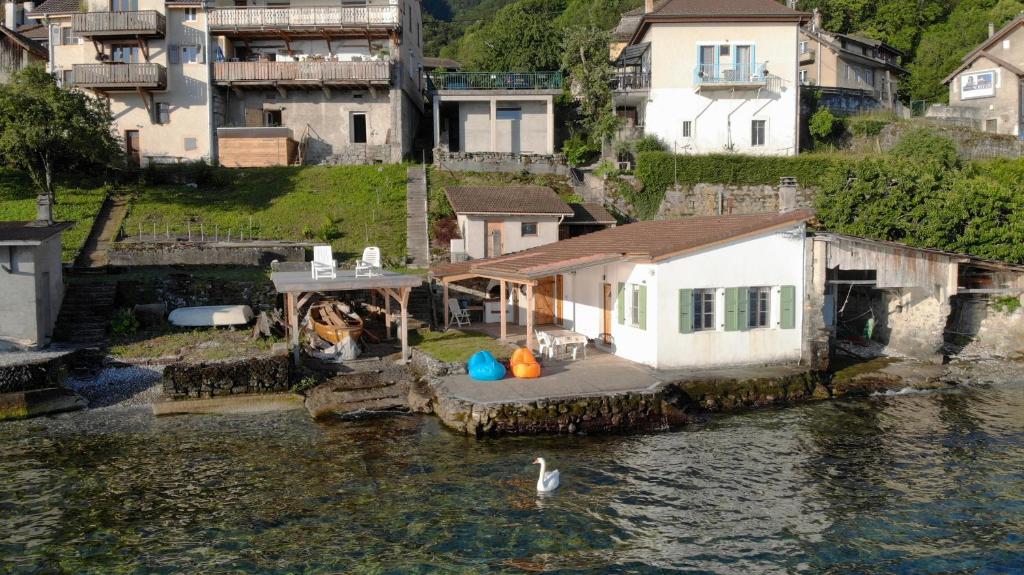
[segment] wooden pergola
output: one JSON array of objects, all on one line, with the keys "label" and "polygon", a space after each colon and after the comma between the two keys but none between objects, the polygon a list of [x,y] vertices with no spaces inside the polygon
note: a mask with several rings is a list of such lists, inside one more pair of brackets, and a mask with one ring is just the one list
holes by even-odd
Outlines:
[{"label": "wooden pergola", "polygon": [[538,285],[538,280],[485,275],[480,273],[468,272],[446,275],[441,274],[437,275],[443,287],[443,298],[444,320],[443,324],[447,330],[450,322],[450,311],[448,307],[449,291],[449,284],[467,279],[482,278],[497,281],[499,285],[500,311],[500,341],[507,341],[507,314],[508,284],[525,286],[526,296],[526,347],[534,350],[535,300],[534,288]]},{"label": "wooden pergola", "polygon": [[392,299],[398,303],[400,310],[400,337],[402,344],[401,361],[406,362],[410,357],[408,334],[408,302],[412,289],[422,284],[424,280],[418,276],[386,272],[371,276],[356,276],[353,270],[337,270],[337,278],[322,278],[314,280],[308,270],[275,272],[270,276],[277,292],[284,295],[287,327],[287,338],[297,363],[300,357],[299,332],[299,317],[303,309],[311,302],[314,295],[320,293],[355,291],[369,291],[381,294],[384,299],[387,327],[390,337],[391,309]]}]

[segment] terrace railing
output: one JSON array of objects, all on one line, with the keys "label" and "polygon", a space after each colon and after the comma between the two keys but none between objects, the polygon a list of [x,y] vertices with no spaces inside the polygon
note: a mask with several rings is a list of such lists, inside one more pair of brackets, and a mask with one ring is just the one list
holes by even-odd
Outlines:
[{"label": "terrace railing", "polygon": [[161,36],[165,35],[166,20],[164,15],[154,10],[144,10],[142,11],[119,11],[76,13],[72,19],[72,29],[75,35],[86,37],[101,36]]},{"label": "terrace railing", "polygon": [[541,72],[450,72],[434,73],[430,77],[432,87],[436,90],[560,90],[563,85],[563,77],[561,71],[545,71]]},{"label": "terrace railing", "polygon": [[651,76],[650,72],[616,72],[612,79],[612,89],[617,91],[638,90],[650,90]]},{"label": "terrace railing", "polygon": [[330,82],[340,82],[351,81],[355,82],[388,83],[391,78],[391,63],[385,61],[363,62],[304,61],[302,62],[215,62],[214,67],[214,81],[222,82],[245,81],[302,81],[306,80]]},{"label": "terrace railing", "polygon": [[166,87],[166,69],[162,65],[154,63],[135,63],[131,64],[115,63],[106,63],[102,64],[73,64],[73,77],[75,86],[86,88],[106,89],[131,88],[146,88],[157,89]]},{"label": "terrace railing", "polygon": [[285,7],[276,8],[250,7],[211,8],[209,12],[209,25],[211,30],[278,29],[309,28],[318,27],[377,26],[396,27],[400,25],[401,17],[398,6],[381,5],[353,7],[335,6]]},{"label": "terrace railing", "polygon": [[694,71],[694,84],[698,86],[711,86],[720,85],[724,86],[741,85],[768,84],[768,73],[766,63],[753,63],[724,65],[718,64],[699,64]]}]

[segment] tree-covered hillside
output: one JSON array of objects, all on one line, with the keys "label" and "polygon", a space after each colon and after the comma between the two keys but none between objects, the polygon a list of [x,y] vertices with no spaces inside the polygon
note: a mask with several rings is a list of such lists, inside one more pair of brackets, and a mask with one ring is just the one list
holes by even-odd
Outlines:
[{"label": "tree-covered hillside", "polygon": [[[620,13],[640,5],[643,0],[425,0],[427,40],[427,54],[454,58],[470,69],[504,69],[515,70],[550,69],[558,66],[562,33],[568,26],[579,25],[610,29],[617,23]],[[945,101],[949,94],[941,80],[959,65],[961,58],[986,38],[989,22],[998,28],[1024,10],[1024,0],[799,0],[798,7],[803,10],[820,9],[826,29],[838,32],[860,34],[886,42],[907,54],[904,63],[911,73],[902,90],[903,100]]]}]

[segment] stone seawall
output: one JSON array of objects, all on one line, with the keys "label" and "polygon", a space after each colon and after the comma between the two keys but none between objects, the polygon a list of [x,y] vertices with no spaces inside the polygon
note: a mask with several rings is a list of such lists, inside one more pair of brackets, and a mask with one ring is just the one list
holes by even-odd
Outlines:
[{"label": "stone seawall", "polygon": [[0,365],[0,393],[29,391],[62,386],[67,373],[67,355],[54,355],[28,361]]},{"label": "stone seawall", "polygon": [[166,367],[163,373],[163,392],[168,399],[192,399],[236,395],[286,392],[291,389],[292,364],[290,356],[286,354],[267,357],[256,357],[232,361],[190,364],[186,363],[174,364]]},{"label": "stone seawall", "polygon": [[267,267],[273,261],[305,261],[306,244],[282,242],[190,242],[183,241],[153,242],[121,241],[108,250],[109,265],[126,267],[145,266],[191,265],[198,266],[221,265],[233,265]]}]

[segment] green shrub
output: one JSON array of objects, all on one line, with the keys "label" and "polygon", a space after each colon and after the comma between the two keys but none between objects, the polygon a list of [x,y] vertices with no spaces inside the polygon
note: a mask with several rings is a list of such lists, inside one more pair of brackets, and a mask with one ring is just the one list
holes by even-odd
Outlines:
[{"label": "green shrub", "polygon": [[616,164],[608,160],[600,161],[593,172],[595,176],[603,178],[608,177],[616,177],[620,173]]},{"label": "green shrub", "polygon": [[668,151],[667,145],[656,135],[652,134],[648,134],[632,143],[632,148],[636,153],[649,152],[661,152]]},{"label": "green shrub", "polygon": [[129,336],[135,334],[139,326],[138,320],[131,308],[119,308],[115,312],[111,322],[111,330],[114,335],[119,336]]},{"label": "green shrub", "polygon": [[992,309],[998,312],[1009,315],[1015,312],[1021,308],[1021,303],[1019,298],[1014,296],[998,296],[992,298],[990,302]]},{"label": "green shrub", "polygon": [[835,143],[845,130],[845,125],[843,120],[833,115],[831,111],[826,108],[821,108],[811,116],[808,127],[816,147],[828,144],[830,145]]},{"label": "green shrub", "polygon": [[563,152],[569,164],[573,166],[581,166],[586,165],[595,160],[600,152],[599,149],[579,134],[575,134],[563,143]]},{"label": "green shrub", "polygon": [[941,136],[926,128],[918,128],[908,132],[901,137],[897,144],[889,153],[893,156],[903,158],[915,162],[925,163],[945,169],[950,169],[958,166],[958,155],[956,145],[951,139]]},{"label": "green shrub", "polygon": [[895,122],[895,117],[891,115],[879,114],[865,114],[848,117],[846,120],[846,124],[849,130],[854,136],[861,137],[875,137],[881,134],[882,130],[887,126]]}]

